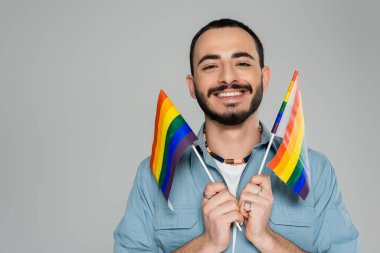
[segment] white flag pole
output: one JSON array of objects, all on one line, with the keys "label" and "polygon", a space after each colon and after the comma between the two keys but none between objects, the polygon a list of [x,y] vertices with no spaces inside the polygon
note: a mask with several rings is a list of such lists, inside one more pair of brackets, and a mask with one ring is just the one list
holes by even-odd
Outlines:
[{"label": "white flag pole", "polygon": [[[200,155],[194,144],[192,144],[192,147],[194,151],[202,165],[202,166],[209,178],[211,182],[215,182],[215,181],[206,165]],[[242,229],[238,222],[235,222],[235,225],[238,227],[239,231],[242,231]]]},{"label": "white flag pole", "polygon": [[272,133],[271,136],[271,138],[267,147],[267,150],[266,151],[263,159],[258,173],[259,175],[261,174],[264,167],[265,162],[267,157],[269,153],[270,148],[272,144],[275,134]]},{"label": "white flag pole", "polygon": [[215,181],[206,165],[205,164],[203,160],[197,150],[194,144],[192,144],[192,147],[194,151],[202,165],[202,167],[203,167],[211,182],[215,182]]}]

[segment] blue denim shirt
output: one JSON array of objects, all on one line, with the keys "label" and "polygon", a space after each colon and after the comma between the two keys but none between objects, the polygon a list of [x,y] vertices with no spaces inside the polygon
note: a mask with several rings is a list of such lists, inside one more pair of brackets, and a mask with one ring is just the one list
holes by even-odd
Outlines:
[{"label": "blue denim shirt", "polygon": [[[169,199],[176,211],[171,211],[152,174],[149,165],[149,157],[140,163],[128,201],[124,216],[118,225],[114,233],[115,242],[114,253],[139,252],[171,252],[205,232],[201,205],[203,190],[210,181],[192,149],[188,148],[177,164]],[[287,186],[267,167],[262,172],[270,176],[274,200],[269,224],[272,230],[288,239],[307,252],[359,252],[359,236],[344,205],[333,167],[325,156],[309,148],[309,156],[311,171],[311,190],[305,201],[300,198]],[[260,143],[254,147],[250,158],[240,180],[237,192],[237,198],[244,187],[258,171],[270,138],[270,133],[263,125],[263,132]],[[214,160],[206,151],[201,129],[198,135],[198,145],[202,148],[204,160],[216,181],[225,182]],[[244,232],[237,231],[235,252],[258,252],[254,245],[246,239]],[[271,160],[280,145],[281,139],[275,136],[267,161]],[[225,252],[232,252],[232,241]]]}]

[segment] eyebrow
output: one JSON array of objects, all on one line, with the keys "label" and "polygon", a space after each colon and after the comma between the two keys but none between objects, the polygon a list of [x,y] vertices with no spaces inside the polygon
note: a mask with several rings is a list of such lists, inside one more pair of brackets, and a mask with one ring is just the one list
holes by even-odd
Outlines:
[{"label": "eyebrow", "polygon": [[236,58],[245,57],[252,58],[250,59],[255,60],[255,58],[253,56],[246,52],[236,52],[238,53],[234,53],[232,56],[232,58]]},{"label": "eyebrow", "polygon": [[[209,54],[204,56],[199,60],[198,65],[200,65],[203,61],[208,60],[217,60],[221,59],[221,56],[219,55],[213,54]],[[246,52],[237,52],[233,54],[231,58],[234,58],[247,57],[253,60],[255,60],[255,58],[253,56]]]},{"label": "eyebrow", "polygon": [[199,60],[198,65],[200,65],[203,61],[208,60],[216,60],[221,59],[220,55],[210,54],[204,56]]}]

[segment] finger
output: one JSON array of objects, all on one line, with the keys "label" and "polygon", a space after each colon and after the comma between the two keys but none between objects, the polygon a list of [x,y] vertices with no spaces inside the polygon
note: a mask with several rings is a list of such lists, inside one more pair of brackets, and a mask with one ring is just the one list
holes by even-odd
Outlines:
[{"label": "finger", "polygon": [[250,182],[249,182],[242,191],[240,195],[241,197],[242,193],[248,192],[246,193],[254,194],[263,198],[265,198],[269,200],[272,198],[272,192],[270,191],[265,190],[264,188],[258,185],[254,184]]},{"label": "finger", "polygon": [[260,175],[255,175],[251,178],[250,182],[257,185],[261,186],[264,190],[272,192],[270,178],[268,175],[264,175],[262,174]]},{"label": "finger", "polygon": [[222,183],[218,182],[213,182],[208,184],[207,184],[203,192],[203,197],[202,206],[206,204],[206,202],[210,200],[219,192],[226,190],[226,186]]},{"label": "finger", "polygon": [[[245,218],[249,217],[248,216],[252,209],[253,211],[254,206],[259,206],[264,208],[268,206],[270,206],[270,201],[264,198],[262,198],[256,195],[251,193],[245,192],[246,193],[242,193],[239,202],[239,213],[240,211]],[[247,205],[248,207],[249,210],[247,210]]]},{"label": "finger", "polygon": [[[239,211],[243,216],[243,217],[247,219],[249,216],[249,210],[246,210],[244,201],[243,203],[239,205]],[[251,206],[249,206],[249,209],[251,209]]]},{"label": "finger", "polygon": [[254,194],[261,194],[263,190],[263,187],[260,186],[256,184],[249,182],[248,182],[242,191],[243,192],[248,192]]},{"label": "finger", "polygon": [[208,184],[207,184],[204,190],[204,194],[206,195],[213,196],[217,194],[217,193],[222,191],[226,189],[226,187],[223,183],[219,182],[213,182]]},{"label": "finger", "polygon": [[240,195],[239,204],[238,202],[239,208],[239,212],[246,218],[248,218],[250,210],[251,210],[251,206],[254,200],[255,200],[253,196],[255,195],[249,192],[242,192]]},{"label": "finger", "polygon": [[229,201],[232,201],[236,203],[236,206],[238,202],[237,200],[229,191],[225,189],[218,193],[213,197],[205,202],[204,200],[204,205],[207,205],[207,209],[210,210],[214,209],[219,206]]},{"label": "finger", "polygon": [[226,223],[230,224],[234,222],[238,222],[240,225],[244,220],[244,218],[240,212],[236,211],[231,211],[233,212],[230,212],[224,215],[223,218],[224,219]]},{"label": "finger", "polygon": [[240,206],[242,204],[247,201],[261,205],[266,205],[269,201],[266,199],[256,195],[248,192],[243,192],[245,193],[241,193],[238,205]]},{"label": "finger", "polygon": [[230,200],[218,206],[210,212],[210,216],[220,216],[224,215],[233,211],[239,211],[239,209],[237,201]]},{"label": "finger", "polygon": [[250,218],[251,216],[251,218],[255,216],[258,217],[260,217],[264,216],[267,209],[266,210],[265,206],[264,206],[256,203],[252,203],[251,207],[251,211],[248,214]]}]

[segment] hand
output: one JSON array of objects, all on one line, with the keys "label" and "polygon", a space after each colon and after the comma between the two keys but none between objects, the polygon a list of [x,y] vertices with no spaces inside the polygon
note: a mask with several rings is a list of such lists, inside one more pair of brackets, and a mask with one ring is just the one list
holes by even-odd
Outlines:
[{"label": "hand", "polygon": [[237,199],[231,194],[223,183],[217,182],[210,183],[205,187],[204,194],[204,198],[202,204],[203,218],[204,216],[205,231],[204,235],[207,243],[209,244],[210,248],[216,252],[224,251],[228,247],[230,240],[230,229],[231,223],[236,222],[243,223],[243,217],[239,210]]},{"label": "hand", "polygon": [[239,209],[241,214],[247,219],[246,226],[245,234],[248,240],[250,240],[256,247],[261,248],[259,244],[267,238],[271,236],[271,231],[269,227],[269,220],[272,208],[274,198],[273,197],[271,186],[270,179],[268,175],[255,175],[245,187],[242,191],[240,195],[239,204]]}]

